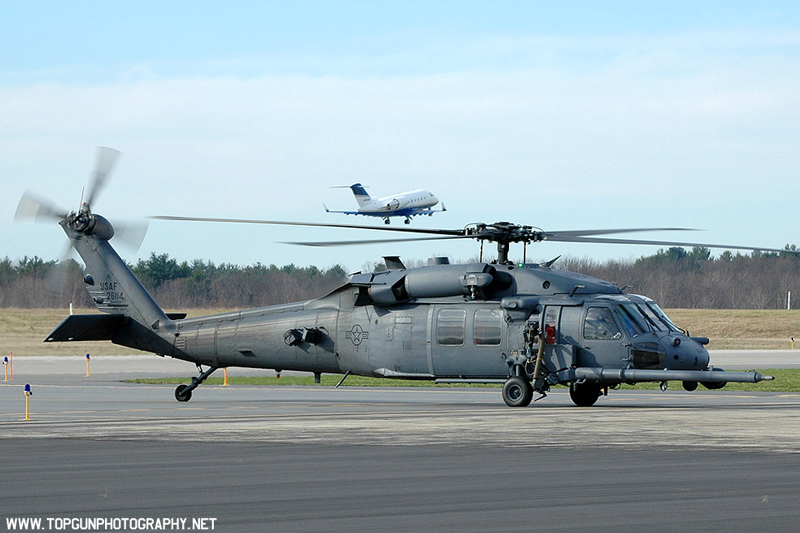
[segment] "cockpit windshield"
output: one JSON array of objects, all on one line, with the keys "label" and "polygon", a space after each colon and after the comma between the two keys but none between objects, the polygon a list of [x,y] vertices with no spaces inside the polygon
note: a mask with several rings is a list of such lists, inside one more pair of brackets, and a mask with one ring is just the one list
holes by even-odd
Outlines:
[{"label": "cockpit windshield", "polygon": [[647,319],[637,306],[631,303],[619,304],[615,306],[616,312],[625,331],[630,338],[634,337],[650,330]]},{"label": "cockpit windshield", "polygon": [[667,332],[671,330],[668,326],[655,311],[647,305],[643,304],[644,305],[636,305],[643,313],[646,317],[648,319],[648,323],[653,331]]},{"label": "cockpit windshield", "polygon": [[669,331],[676,332],[681,332],[680,328],[679,328],[669,319],[664,311],[654,302],[651,301],[646,303],[646,307],[653,313],[655,314],[658,319],[663,325],[667,327]]}]

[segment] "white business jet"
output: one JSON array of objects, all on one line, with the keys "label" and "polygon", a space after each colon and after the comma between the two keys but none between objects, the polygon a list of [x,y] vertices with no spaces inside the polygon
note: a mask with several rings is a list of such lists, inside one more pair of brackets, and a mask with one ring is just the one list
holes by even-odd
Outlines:
[{"label": "white business jet", "polygon": [[419,189],[380,198],[371,198],[360,182],[349,186],[341,187],[351,189],[359,206],[357,211],[338,211],[330,210],[325,206],[326,212],[353,215],[373,216],[382,218],[386,224],[390,224],[390,217],[405,217],[404,224],[410,224],[412,216],[423,215],[431,216],[433,213],[447,211],[443,203],[441,211],[432,209],[440,202],[430,191]]}]

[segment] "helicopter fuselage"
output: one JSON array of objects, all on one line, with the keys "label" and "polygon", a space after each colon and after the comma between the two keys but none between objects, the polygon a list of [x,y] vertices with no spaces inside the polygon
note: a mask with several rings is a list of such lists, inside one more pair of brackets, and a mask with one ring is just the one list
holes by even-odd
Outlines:
[{"label": "helicopter fuselage", "polygon": [[[694,391],[700,383],[709,388],[719,388],[729,381],[756,382],[774,378],[754,372],[725,372],[710,366],[706,339],[693,337],[676,327],[650,298],[627,294],[610,282],[542,265],[511,264],[508,260],[509,244],[546,241],[665,245],[721,246],[693,243],[605,238],[610,234],[682,228],[631,228],[594,230],[548,231],[506,222],[472,224],[460,229],[383,228],[421,235],[404,241],[468,238],[497,243],[497,263],[452,264],[435,260],[426,267],[407,269],[397,257],[386,257],[386,271],[353,275],[350,281],[325,296],[308,301],[188,319],[185,314],[165,313],[109,243],[116,233],[108,220],[92,212],[92,205],[120,154],[116,150],[100,147],[89,193],[77,212],[66,213],[26,192],[21,199],[14,219],[57,220],[85,264],[84,284],[101,315],[69,315],[51,333],[45,342],[109,340],[114,343],[195,363],[201,375],[175,389],[176,400],[189,401],[192,391],[218,368],[233,366],[313,372],[317,378],[323,373],[430,380],[503,383],[503,397],[508,406],[519,407],[530,404],[534,391],[544,395],[555,384],[569,385],[571,399],[579,406],[593,405],[609,388],[622,383],[682,381],[685,389]],[[258,220],[161,216],[156,219],[378,229],[368,226]],[[380,240],[295,243],[316,246],[385,242]],[[731,246],[735,249],[781,250]]]},{"label": "helicopter fuselage", "polygon": [[[538,344],[538,330],[546,331],[543,363],[550,376],[579,367],[654,370],[705,370],[710,359],[703,345],[672,326],[652,300],[624,294],[612,284],[570,272],[534,266],[475,264],[436,266],[355,276],[351,282],[321,298],[309,301],[178,321],[173,353],[163,354],[215,367],[235,366],[415,379],[507,380],[515,366],[529,363]],[[472,291],[465,278],[485,274],[484,286]],[[422,297],[414,298],[407,291],[422,290]]]},{"label": "helicopter fuselage", "polygon": [[611,282],[546,266],[479,263],[453,265],[441,263],[407,270],[397,258],[387,258],[387,271],[353,275],[349,282],[323,297],[307,301],[189,319],[162,310],[108,242],[114,232],[104,231],[107,221],[94,214],[97,224],[77,229],[64,220],[62,226],[86,264],[85,285],[98,309],[108,314],[67,316],[46,341],[104,340],[209,367],[189,384],[177,388],[175,397],[183,402],[215,369],[232,366],[327,373],[424,380],[504,383],[503,398],[509,406],[528,406],[534,391],[544,394],[555,384],[569,385],[572,399],[577,405],[591,405],[610,388],[621,383],[680,380],[689,391],[701,384],[717,389],[728,381],[758,381],[771,378],[754,372],[719,372],[708,366],[707,339],[694,338],[677,328],[650,298],[626,294]]}]

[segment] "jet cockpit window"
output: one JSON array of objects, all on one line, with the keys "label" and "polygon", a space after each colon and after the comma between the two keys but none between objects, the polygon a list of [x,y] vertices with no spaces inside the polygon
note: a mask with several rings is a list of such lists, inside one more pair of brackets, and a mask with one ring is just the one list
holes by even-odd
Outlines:
[{"label": "jet cockpit window", "polygon": [[644,316],[634,304],[622,304],[616,306],[617,314],[625,331],[630,338],[634,337],[647,331],[650,329],[647,325],[647,321]]},{"label": "jet cockpit window", "polygon": [[439,345],[457,345],[459,346],[464,344],[465,332],[466,310],[462,309],[442,309],[438,311],[437,324],[437,341]]},{"label": "jet cockpit window", "polygon": [[590,307],[587,311],[584,327],[584,338],[592,340],[609,340],[620,339],[622,335],[612,316],[610,309],[605,307]]}]

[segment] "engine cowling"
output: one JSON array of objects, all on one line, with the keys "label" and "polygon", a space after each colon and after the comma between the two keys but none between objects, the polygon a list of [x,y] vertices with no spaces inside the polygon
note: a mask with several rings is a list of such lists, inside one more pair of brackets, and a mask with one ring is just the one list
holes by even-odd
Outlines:
[{"label": "engine cowling", "polygon": [[352,285],[368,287],[369,296],[374,304],[387,306],[394,305],[418,298],[439,298],[457,296],[464,296],[475,299],[484,297],[484,291],[496,282],[497,272],[494,266],[484,263],[475,263],[466,265],[440,265],[424,267],[412,270],[391,271],[372,274],[361,274],[353,277]]}]

